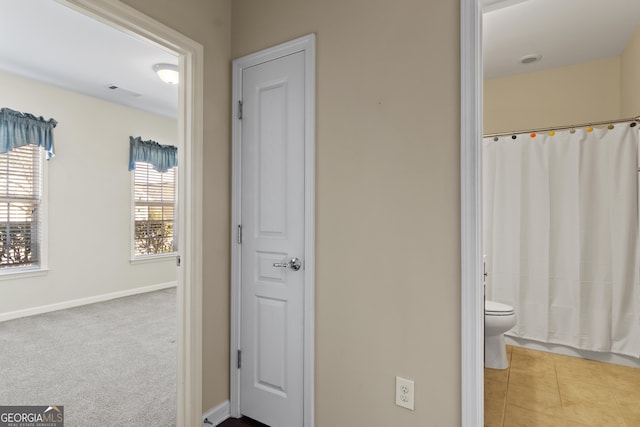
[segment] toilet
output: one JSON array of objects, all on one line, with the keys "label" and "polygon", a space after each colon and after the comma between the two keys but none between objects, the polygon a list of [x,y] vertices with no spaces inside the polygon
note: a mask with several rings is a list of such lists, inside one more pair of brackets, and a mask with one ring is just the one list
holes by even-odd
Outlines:
[{"label": "toilet", "polygon": [[485,355],[485,367],[495,369],[507,369],[508,363],[504,338],[504,333],[513,328],[516,324],[516,316],[513,307],[502,303],[486,300],[485,303],[485,347],[484,351]]}]

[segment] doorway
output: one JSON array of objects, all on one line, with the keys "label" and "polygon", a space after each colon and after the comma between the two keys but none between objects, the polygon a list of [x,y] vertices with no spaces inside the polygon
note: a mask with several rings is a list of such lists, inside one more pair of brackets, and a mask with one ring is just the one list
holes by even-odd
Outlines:
[{"label": "doorway", "polygon": [[[603,102],[597,102],[597,110],[583,108],[579,113],[571,104],[554,103],[555,110],[548,110],[550,116],[533,117],[529,114],[533,109],[541,110],[536,103],[543,99],[548,99],[543,90],[555,93],[561,93],[565,96],[558,99],[568,102],[575,98],[571,93],[571,87],[558,78],[554,79],[557,85],[563,85],[560,91],[551,85],[541,81],[538,78],[527,88],[539,95],[538,99],[528,97],[524,85],[514,79],[511,83],[519,87],[520,99],[526,99],[527,105],[532,105],[532,110],[516,106],[513,98],[501,98],[497,96],[497,77],[505,77],[507,73],[495,75],[497,61],[491,67],[491,62],[498,51],[512,55],[511,49],[520,49],[524,44],[520,42],[515,28],[510,31],[502,25],[494,26],[495,22],[492,18],[489,22],[492,29],[501,28],[493,33],[485,33],[485,43],[488,47],[485,62],[487,76],[491,78],[491,85],[486,86],[487,92],[490,96],[486,98],[485,107],[489,106],[485,112],[486,118],[486,129],[488,133],[496,131],[496,126],[501,126],[506,122],[510,123],[509,127],[500,130],[512,132],[516,129],[538,128],[570,126],[570,124],[600,121],[604,119],[615,119],[632,115],[637,113],[633,109],[633,104],[623,102],[619,103],[614,96],[610,105]],[[477,143],[482,135],[477,131],[483,127],[481,93],[482,95],[482,71],[477,64],[482,64],[482,56],[480,42],[483,37],[480,23],[481,15],[478,6],[465,1],[461,2],[463,23],[461,30],[463,36],[462,45],[462,59],[463,63],[462,74],[462,108],[463,150],[462,158],[469,160],[473,169],[467,172],[463,165],[462,176],[469,172],[473,177],[468,181],[463,183],[463,205],[472,198],[477,196],[476,202],[480,200],[480,192],[477,188],[473,189],[472,185],[479,185],[480,181],[477,167],[480,160],[479,153],[473,145]],[[513,61],[514,67],[522,67],[526,64],[531,64],[545,55],[546,60],[528,69],[527,73],[544,69],[553,70],[554,66],[548,67],[555,63],[555,71],[564,73],[565,81],[581,81],[578,76],[586,76],[587,74],[577,74],[586,69],[592,70],[593,60],[607,59],[597,63],[602,67],[611,66],[612,77],[604,77],[604,73],[597,76],[597,83],[592,79],[582,83],[576,88],[576,92],[583,93],[585,86],[589,88],[588,94],[592,94],[602,87],[600,83],[611,83],[614,87],[619,86],[617,79],[621,74],[623,82],[629,73],[624,71],[626,67],[635,61],[620,57],[619,62],[620,70],[616,70],[616,51],[619,55],[621,47],[615,47],[612,52],[610,44],[603,43],[600,49],[609,49],[604,56],[583,57],[579,62],[580,72],[575,68],[577,61],[565,52],[561,55],[552,54],[553,50],[545,48],[546,52],[537,52],[539,55],[528,55],[519,61]],[[630,28],[637,26],[637,18],[633,21],[639,10],[628,9],[626,3],[622,9],[624,18],[608,19],[604,13],[599,13],[595,8],[589,8],[589,13],[597,14],[595,22],[601,33],[595,36],[599,39],[610,41],[609,37],[600,36],[606,34],[627,35],[618,39],[618,41],[629,40],[625,38],[633,32]],[[543,27],[537,26],[536,28],[539,34],[543,33],[554,40],[554,49],[563,46],[562,37],[554,36]],[[574,38],[587,41],[588,37],[578,36],[578,32],[571,31],[569,26],[556,26],[565,32],[567,40]],[[516,27],[526,29],[524,21],[515,17],[512,13],[504,14],[500,12],[501,19],[506,19],[510,22],[517,22]],[[565,9],[557,8],[555,13],[545,10],[544,15],[560,21],[567,21],[561,13],[565,13]],[[521,122],[507,117],[505,110],[495,109],[496,104],[507,106],[512,111],[518,111],[517,115]],[[514,12],[521,7],[520,13],[528,12],[528,16],[534,16],[533,10],[528,9],[527,3],[513,7]],[[580,27],[593,29],[594,25],[589,25],[589,15],[581,17]],[[604,22],[614,22],[621,32],[615,32],[600,24]],[[472,282],[463,283],[462,293],[472,292]],[[579,43],[570,43],[570,54],[579,51]],[[471,225],[473,232],[468,234],[464,233],[464,219],[463,222],[463,233],[468,237],[472,233],[479,239],[479,230]],[[593,43],[587,42],[590,52],[598,51],[597,55],[602,55],[602,51],[592,47]],[[502,2],[485,1],[484,4],[502,3],[507,6],[516,2],[506,1]],[[608,15],[619,9],[610,4],[606,11]],[[477,121],[470,126],[476,131],[470,129],[464,117]],[[580,103],[580,107],[591,105],[588,98]],[[604,87],[603,92],[618,94],[617,89],[611,91]],[[480,217],[477,211],[472,214],[477,221]],[[504,37],[505,31],[513,35],[509,38]],[[559,55],[564,63],[553,62],[558,59]],[[572,66],[570,71],[560,66]],[[626,92],[627,96],[633,97],[633,92]],[[475,258],[480,260],[479,253],[474,253]],[[465,18],[472,27],[470,29],[465,23]],[[572,17],[574,8],[567,12]],[[620,97],[624,98],[626,93],[622,92]],[[530,134],[532,138],[536,136],[535,132]],[[567,115],[576,111],[575,116]],[[463,326],[463,342],[464,340],[465,329]],[[608,98],[605,96],[599,96],[603,100]],[[467,211],[463,208],[463,218]],[[493,46],[493,56],[491,52],[491,46]],[[554,132],[549,132],[551,137]],[[468,61],[465,67],[464,61]],[[476,221],[476,225],[482,223]],[[538,135],[543,132],[537,131]],[[540,21],[534,19],[535,23]],[[469,193],[474,193],[470,197]],[[479,412],[479,408],[474,408]]]},{"label": "doorway", "polygon": [[233,174],[232,229],[235,235],[232,244],[232,300],[230,376],[231,381],[231,416],[238,417],[244,414],[270,425],[312,426],[313,422],[314,260],[315,143],[315,36],[311,35],[235,60],[233,64]]},{"label": "doorway", "polygon": [[58,0],[63,4],[115,28],[146,40],[178,55],[181,80],[179,89],[178,136],[184,149],[179,151],[179,192],[181,199],[178,215],[181,219],[178,232],[181,263],[177,276],[178,350],[177,391],[178,403],[177,422],[179,426],[200,425],[202,413],[202,254],[202,183],[203,119],[203,96],[201,91],[194,89],[203,86],[203,47],[199,44],[128,6],[121,3],[101,0]]}]

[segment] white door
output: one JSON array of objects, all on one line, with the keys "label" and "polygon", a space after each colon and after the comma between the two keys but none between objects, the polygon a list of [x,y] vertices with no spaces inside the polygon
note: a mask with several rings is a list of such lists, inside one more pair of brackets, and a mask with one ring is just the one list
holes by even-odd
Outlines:
[{"label": "white door", "polygon": [[241,413],[273,427],[299,427],[303,425],[304,292],[304,269],[305,129],[304,52],[299,52],[244,69],[242,74],[241,207],[242,240],[241,248],[240,409]]}]

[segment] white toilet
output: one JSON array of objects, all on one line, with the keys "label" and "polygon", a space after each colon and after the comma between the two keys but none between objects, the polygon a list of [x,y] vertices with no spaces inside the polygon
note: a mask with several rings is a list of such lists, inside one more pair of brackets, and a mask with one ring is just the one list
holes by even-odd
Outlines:
[{"label": "white toilet", "polygon": [[488,368],[499,369],[507,369],[508,363],[504,338],[504,333],[513,328],[516,324],[516,317],[514,309],[509,305],[487,300],[485,302],[485,342],[484,357],[485,361],[484,366]]}]

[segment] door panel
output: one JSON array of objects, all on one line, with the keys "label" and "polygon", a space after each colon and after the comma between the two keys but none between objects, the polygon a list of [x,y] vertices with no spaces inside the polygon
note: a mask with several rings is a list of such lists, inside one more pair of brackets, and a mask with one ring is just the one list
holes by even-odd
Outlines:
[{"label": "door panel", "polygon": [[273,263],[285,263],[294,257],[304,258],[304,53],[300,52],[244,69],[241,80],[243,84],[241,218],[243,230],[241,288],[241,316],[240,339],[242,355],[242,366],[240,372],[240,412],[273,427],[300,427],[303,420],[304,267],[297,272],[290,268],[275,267]]},{"label": "door panel", "polygon": [[283,300],[259,297],[256,300],[257,339],[258,345],[256,351],[257,367],[256,378],[258,383],[264,389],[286,397],[287,386],[285,369],[286,365],[286,322],[287,302]]}]

